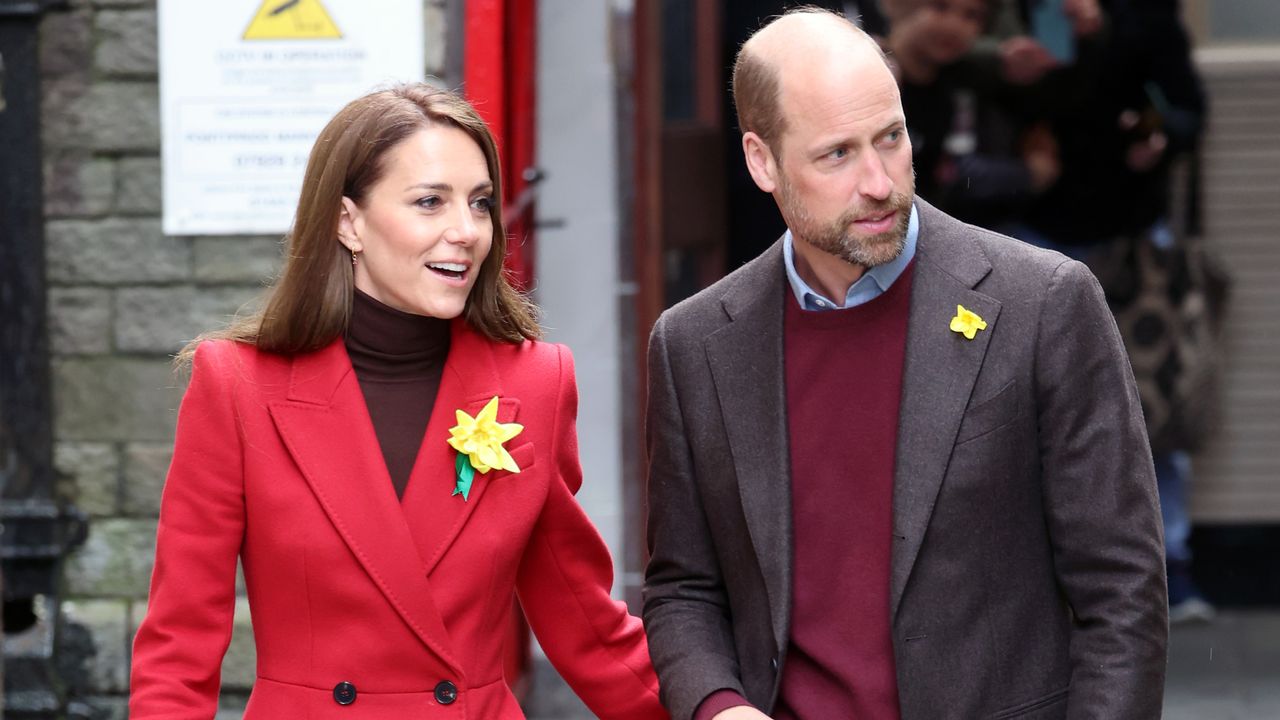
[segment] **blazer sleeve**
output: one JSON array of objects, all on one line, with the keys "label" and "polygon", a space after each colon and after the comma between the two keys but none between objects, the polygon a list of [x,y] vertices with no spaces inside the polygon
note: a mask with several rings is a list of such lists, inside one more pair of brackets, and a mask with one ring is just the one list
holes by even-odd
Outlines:
[{"label": "blazer sleeve", "polygon": [[553,433],[555,474],[521,562],[516,587],[522,608],[547,657],[596,716],[606,720],[661,720],[668,718],[659,701],[657,679],[649,659],[647,643],[640,620],[630,615],[625,604],[609,597],[613,578],[610,550],[573,496],[582,483],[576,433],[577,394],[572,359],[567,349],[559,346],[559,377]]},{"label": "blazer sleeve", "polygon": [[660,677],[664,702],[676,719],[692,718],[700,704],[718,690],[730,690],[745,697],[731,622],[726,586],[695,478],[695,471],[672,369],[664,314],[657,322],[651,335],[648,354],[649,383],[646,428],[649,467],[648,486],[649,509],[648,534],[650,557],[646,572],[643,618],[650,637],[652,659]]},{"label": "blazer sleeve", "polygon": [[222,660],[231,637],[235,596],[236,565],[245,526],[241,439],[232,394],[236,370],[236,349],[231,343],[207,342],[198,346],[193,362],[191,380],[179,410],[173,456],[162,495],[155,560],[146,615],[137,632],[133,648],[129,707],[131,718],[212,718],[216,715]]},{"label": "blazer sleeve", "polygon": [[1157,720],[1161,715],[1167,639],[1167,603],[1160,518],[1153,467],[1137,391],[1120,336],[1097,281],[1082,264],[1067,260],[1055,270],[1042,312],[1036,348],[1036,370],[1043,497],[1057,576],[1074,618],[1070,651],[1073,665],[1067,717],[1071,719],[1102,718]]}]

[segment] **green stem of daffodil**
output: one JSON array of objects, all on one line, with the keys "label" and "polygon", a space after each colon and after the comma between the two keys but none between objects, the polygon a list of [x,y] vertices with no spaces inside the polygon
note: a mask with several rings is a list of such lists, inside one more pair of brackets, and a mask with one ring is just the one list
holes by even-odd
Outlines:
[{"label": "green stem of daffodil", "polygon": [[456,486],[453,495],[462,494],[464,502],[468,500],[469,494],[473,483],[475,471],[468,456],[462,452],[458,452],[455,463],[456,475]]}]

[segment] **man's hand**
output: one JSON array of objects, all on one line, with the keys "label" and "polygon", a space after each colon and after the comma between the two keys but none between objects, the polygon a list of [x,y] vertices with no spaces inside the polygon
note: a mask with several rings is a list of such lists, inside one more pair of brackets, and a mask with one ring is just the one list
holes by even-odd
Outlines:
[{"label": "man's hand", "polygon": [[1066,15],[1072,22],[1076,36],[1087,36],[1097,32],[1102,27],[1103,19],[1098,0],[1065,0],[1063,8]]},{"label": "man's hand", "polygon": [[1144,140],[1130,144],[1126,150],[1126,166],[1135,173],[1143,173],[1148,172],[1157,166],[1163,157],[1168,144],[1167,137],[1162,133],[1156,132]]},{"label": "man's hand", "polygon": [[[1168,146],[1168,137],[1155,126],[1155,122],[1144,118],[1141,113],[1131,109],[1123,111],[1119,116],[1118,125],[1122,131],[1139,136],[1135,140],[1129,143],[1126,149],[1125,161],[1128,168],[1135,173],[1144,173],[1150,171],[1161,161]],[[1145,129],[1139,128],[1145,124]]]},{"label": "man's hand", "polygon": [[1022,138],[1021,149],[1023,161],[1031,177],[1032,190],[1036,193],[1043,193],[1056,183],[1061,173],[1061,165],[1058,142],[1049,126],[1045,123],[1040,123],[1029,129]]},{"label": "man's hand", "polygon": [[1003,75],[1006,81],[1012,84],[1023,86],[1033,84],[1058,65],[1058,62],[1043,45],[1031,37],[1023,35],[1010,38],[1001,43],[999,49]]},{"label": "man's hand", "polygon": [[769,716],[762,713],[753,707],[744,705],[730,708],[722,711],[713,716],[712,720],[770,720]]}]

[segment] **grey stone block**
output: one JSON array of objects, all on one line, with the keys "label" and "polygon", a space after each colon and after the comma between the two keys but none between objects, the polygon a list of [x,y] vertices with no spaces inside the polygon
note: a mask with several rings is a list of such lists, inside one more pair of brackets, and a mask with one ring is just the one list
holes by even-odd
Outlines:
[{"label": "grey stone block", "polygon": [[130,637],[128,633],[128,605],[125,601],[113,600],[73,600],[62,603],[64,621],[77,624],[88,632],[92,647],[92,654],[86,663],[89,687],[95,693],[126,692],[128,687],[129,651]]},{"label": "grey stone block", "polygon": [[135,83],[120,82],[94,85],[89,94],[91,118],[97,121],[91,124],[91,137],[93,149],[101,151],[132,151],[137,150],[154,152],[160,144],[158,84],[145,82]]},{"label": "grey stone block", "polygon": [[194,312],[196,326],[201,333],[227,326],[234,318],[252,315],[261,304],[263,292],[259,286],[244,286],[230,285],[226,286],[201,288],[196,297]]},{"label": "grey stone block", "polygon": [[64,575],[68,594],[74,597],[115,598],[133,598],[147,595],[154,558],[156,520],[102,519],[92,524],[86,543],[68,557]]},{"label": "grey stone block", "polygon": [[134,10],[104,10],[96,14],[95,20],[97,41],[94,58],[94,64],[99,72],[109,75],[155,75],[157,71],[157,19],[155,7]]},{"label": "grey stone block", "polygon": [[87,73],[73,73],[46,79],[41,86],[41,140],[46,152],[71,149],[88,149],[84,126],[88,121],[83,116],[85,99],[91,86]]},{"label": "grey stone block", "polygon": [[281,238],[271,237],[197,237],[194,241],[195,275],[197,282],[265,283],[275,277],[282,264]]},{"label": "grey stone block", "polygon": [[108,289],[91,287],[54,287],[49,290],[48,301],[48,327],[51,351],[56,355],[105,354],[111,351],[110,331],[111,327],[111,295]]},{"label": "grey stone block", "polygon": [[41,18],[39,30],[39,57],[41,74],[45,79],[68,77],[89,78],[93,46],[92,35],[93,15],[88,9],[76,9],[68,12],[46,12]]},{"label": "grey stone block", "polygon": [[172,439],[178,406],[185,381],[176,374],[167,358],[148,359],[128,358],[70,358],[53,361],[54,436],[62,440],[109,441],[167,441]]},{"label": "grey stone block", "polygon": [[131,645],[136,635],[139,627],[146,614],[148,603],[149,588],[130,603],[129,612],[129,619],[128,634]]},{"label": "grey stone block", "polygon": [[108,443],[76,442],[56,442],[54,450],[54,464],[57,471],[62,477],[62,489],[78,508],[93,517],[102,517],[116,514],[118,504],[120,468],[119,456],[115,445]]},{"label": "grey stone block", "polygon": [[182,286],[157,288],[125,288],[118,291],[116,301],[115,338],[117,350],[132,352],[174,353],[192,339],[204,332],[222,327],[259,293],[258,288],[232,287],[199,288]]},{"label": "grey stone block", "polygon": [[196,289],[190,286],[170,287],[121,288],[117,292],[117,310],[114,331],[116,347],[123,352],[174,353],[198,333],[193,324]]},{"label": "grey stone block", "polygon": [[144,214],[159,215],[162,210],[161,166],[159,157],[126,157],[118,160],[116,177],[115,208],[118,212],[128,214]]},{"label": "grey stone block", "polygon": [[236,604],[232,637],[222,664],[222,686],[229,691],[248,691],[252,686],[256,673],[256,656],[248,600],[242,597],[238,597]]},{"label": "grey stone block", "polygon": [[186,238],[169,238],[162,235],[159,220],[138,219],[72,220],[52,221],[46,224],[47,271],[50,282],[66,284],[115,284],[182,281],[191,277],[191,244]]},{"label": "grey stone block", "polygon": [[96,82],[85,87],[81,81],[67,81],[50,82],[44,95],[42,108],[43,136],[46,147],[113,152],[143,151],[154,152],[160,143],[158,89],[155,82]]},{"label": "grey stone block", "polygon": [[224,692],[219,699],[219,708],[214,720],[241,720],[248,702],[248,695],[241,693],[232,693]]},{"label": "grey stone block", "polygon": [[46,216],[52,218],[104,215],[111,211],[115,190],[115,161],[108,159],[90,157],[85,151],[56,155],[46,159],[44,170],[44,196]]},{"label": "grey stone block", "polygon": [[74,701],[80,704],[80,710],[87,714],[88,720],[128,720],[128,699],[124,696],[116,696],[104,695],[102,696],[79,697]]},{"label": "grey stone block", "polygon": [[172,458],[172,445],[168,443],[130,443],[125,450],[123,497],[123,512],[129,516],[157,517],[164,483],[168,468]]}]

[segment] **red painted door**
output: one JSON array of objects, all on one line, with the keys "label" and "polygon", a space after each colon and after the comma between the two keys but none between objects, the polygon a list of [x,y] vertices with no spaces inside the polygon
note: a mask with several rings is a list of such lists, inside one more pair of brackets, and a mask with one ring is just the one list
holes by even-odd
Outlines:
[{"label": "red painted door", "polygon": [[467,0],[465,8],[464,93],[489,125],[498,142],[503,168],[503,217],[510,242],[507,265],[519,285],[526,289],[532,286],[535,271],[533,226],[536,128],[536,0]]},{"label": "red painted door", "polygon": [[[521,290],[532,288],[534,279],[534,253],[533,220],[534,215],[536,86],[536,0],[465,0],[463,92],[489,126],[497,142],[502,169],[503,218],[510,243],[506,263],[511,276]],[[523,702],[530,683],[530,631],[518,605],[513,603],[505,665],[505,676],[518,700]]]}]

